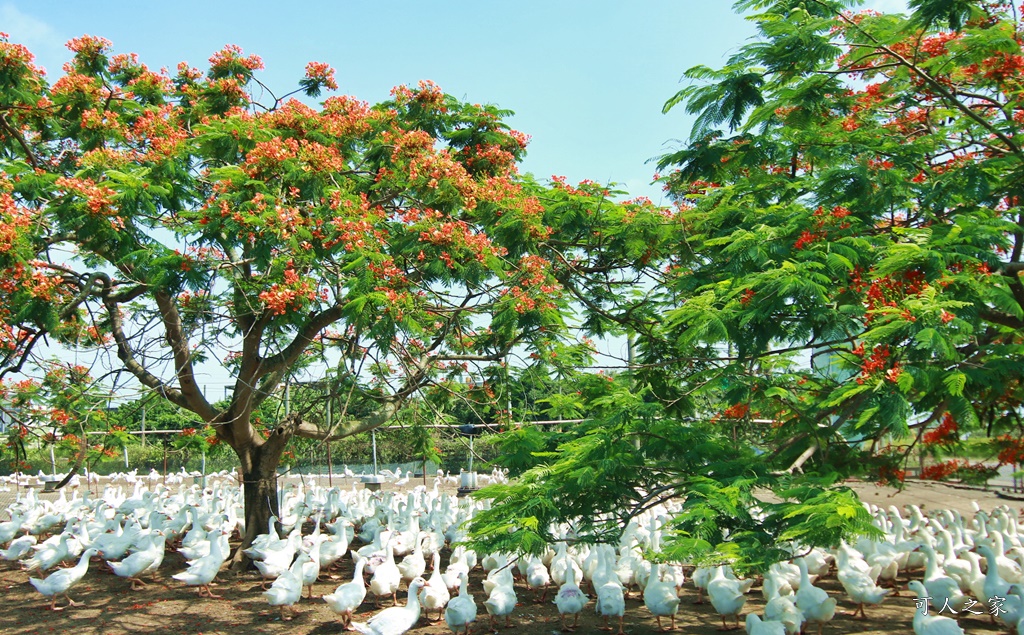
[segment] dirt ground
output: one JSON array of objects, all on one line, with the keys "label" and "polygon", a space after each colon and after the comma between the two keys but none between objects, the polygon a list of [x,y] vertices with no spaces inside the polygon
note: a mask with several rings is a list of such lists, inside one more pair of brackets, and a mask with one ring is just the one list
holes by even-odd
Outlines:
[{"label": "dirt ground", "polygon": [[[28,575],[11,563],[0,562],[0,634],[73,633],[87,635],[118,635],[141,632],[150,635],[236,635],[260,633],[299,635],[323,635],[343,632],[339,621],[321,599],[303,600],[297,604],[298,614],[294,621],[282,622],[278,612],[263,600],[256,575],[246,574],[235,577],[222,570],[213,591],[225,599],[199,599],[195,590],[170,578],[171,574],[185,569],[181,555],[168,553],[156,583],[133,593],[126,581],[113,575],[95,560],[85,578],[70,594],[80,605],[56,613],[49,610],[47,601],[28,584]],[[899,493],[865,484],[854,485],[864,499],[878,505],[922,504],[928,509],[943,506],[970,512],[972,499],[984,509],[1007,503],[1019,508],[1024,503],[1002,500],[987,492],[959,490],[937,484],[914,485]],[[888,598],[881,606],[868,608],[866,621],[839,614],[824,630],[827,635],[863,633],[911,633],[915,599],[906,590],[907,576],[900,576],[901,596]],[[513,627],[501,631],[529,635],[562,633],[554,605],[549,601],[538,603],[535,595],[522,584],[517,584],[519,603],[513,615]],[[718,632],[722,622],[709,604],[695,605],[696,591],[687,583],[677,621],[678,631],[705,635]],[[657,633],[655,621],[636,594],[627,601],[626,631],[634,635]],[[483,574],[478,567],[471,576],[470,588],[477,600],[479,611],[474,633],[489,631],[481,586]],[[325,577],[313,588],[316,596],[332,592],[337,585],[351,579],[352,563],[346,558],[342,569]],[[997,633],[1002,631],[984,614],[964,617],[961,624],[967,633]],[[849,612],[854,608],[833,576],[818,583],[839,599],[839,610]],[[596,633],[600,623],[590,602],[582,615],[577,633]],[[433,635],[450,632],[443,621],[431,624],[424,617],[410,633]],[[763,605],[758,583],[748,597],[744,612],[761,612]],[[364,621],[376,611],[370,598],[358,611],[356,621]],[[443,553],[442,566],[447,564],[447,552]]]}]

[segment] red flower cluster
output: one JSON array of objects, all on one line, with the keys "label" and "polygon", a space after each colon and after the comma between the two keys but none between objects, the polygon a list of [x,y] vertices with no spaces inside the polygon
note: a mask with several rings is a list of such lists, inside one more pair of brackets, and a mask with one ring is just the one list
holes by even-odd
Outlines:
[{"label": "red flower cluster", "polygon": [[[856,379],[857,383],[862,384],[869,378],[877,373],[884,371],[886,379],[895,383],[903,372],[899,362],[894,362],[890,367],[890,351],[888,345],[878,345],[873,348],[870,354],[864,360],[861,366],[862,370],[861,375]],[[855,355],[864,358],[866,353],[862,342],[850,352]]]},{"label": "red flower cluster", "polygon": [[807,246],[816,242],[820,239],[825,237],[825,233],[813,233],[805,229],[794,244],[794,249],[800,250]]},{"label": "red flower cluster", "polygon": [[994,440],[995,445],[1000,448],[997,457],[1000,464],[1008,464],[1017,465],[1024,464],[1024,439],[1018,438],[1014,438],[1009,435],[1001,435]]},{"label": "red flower cluster", "polygon": [[884,276],[872,282],[867,292],[865,302],[868,311],[872,311],[884,306],[893,307],[897,306],[897,300],[907,296],[920,294],[927,285],[923,273],[917,270],[907,270],[900,276]]},{"label": "red flower cluster", "polygon": [[72,52],[83,55],[87,57],[93,57],[104,53],[112,47],[111,41],[105,38],[86,35],[81,36],[83,37],[70,39],[65,45]]},{"label": "red flower cluster", "polygon": [[[893,308],[898,307],[901,300],[911,296],[919,296],[929,285],[921,271],[912,269],[899,274],[883,276],[869,283],[862,278],[863,272],[858,267],[850,275],[850,287],[841,288],[840,293],[850,292],[864,295],[864,304],[866,312],[866,323],[870,324],[875,316],[874,312],[882,308]],[[903,318],[912,321],[916,321],[916,317],[904,310]]]},{"label": "red flower cluster", "polygon": [[0,32],[0,69],[8,70],[12,69],[23,68],[38,76],[44,75],[45,71],[41,68],[36,66],[32,63],[36,57],[24,45],[18,44],[13,44],[9,42],[9,36],[5,33]]},{"label": "red flower cluster", "polygon": [[242,48],[236,45],[228,44],[224,48],[213,55],[208,59],[213,73],[220,71],[232,72],[239,66],[249,71],[262,70],[264,66],[262,59],[257,55],[254,54],[247,57],[242,57]]},{"label": "red flower cluster", "polygon": [[794,248],[798,250],[828,237],[829,231],[844,230],[849,229],[851,225],[849,221],[842,220],[851,215],[851,211],[846,207],[838,205],[828,210],[820,205],[814,212],[816,231],[804,230],[794,244]]},{"label": "red flower cluster", "polygon": [[104,185],[97,185],[91,178],[59,177],[54,185],[65,190],[68,195],[76,195],[85,200],[90,213],[97,214],[105,214],[110,212],[116,195],[116,191]]},{"label": "red flower cluster", "polygon": [[747,415],[749,411],[749,404],[743,403],[737,403],[730,407],[725,409],[723,413],[724,417],[732,419],[741,419]]},{"label": "red flower cluster", "polygon": [[986,59],[982,62],[982,68],[985,69],[984,76],[988,79],[999,82],[1003,82],[1009,79],[1019,79],[1024,71],[1024,56],[1020,55],[1005,53],[999,53],[996,55]]},{"label": "red flower cluster", "polygon": [[938,427],[925,433],[922,438],[922,443],[929,446],[940,445],[949,445],[955,443],[958,439],[957,431],[958,427],[954,418],[947,412]]},{"label": "red flower cluster", "polygon": [[884,465],[878,469],[878,484],[885,485],[891,483],[903,483],[905,480],[906,474],[905,470],[889,465]]},{"label": "red flower cluster", "polygon": [[320,84],[332,90],[336,90],[338,86],[335,80],[335,70],[325,63],[321,62],[309,62],[305,69],[307,78]]},{"label": "red flower cluster", "polygon": [[927,480],[945,480],[952,477],[961,469],[969,465],[966,460],[954,459],[925,467],[921,472],[921,478]]},{"label": "red flower cluster", "polygon": [[302,280],[296,272],[291,267],[291,261],[284,273],[284,285],[276,283],[267,291],[261,292],[258,297],[264,302],[268,310],[277,315],[282,315],[290,309],[297,309],[316,298],[316,291],[308,280]]},{"label": "red flower cluster", "polygon": [[709,182],[701,180],[695,180],[688,185],[687,188],[686,193],[690,195],[705,195],[709,189],[720,187],[718,183]]}]

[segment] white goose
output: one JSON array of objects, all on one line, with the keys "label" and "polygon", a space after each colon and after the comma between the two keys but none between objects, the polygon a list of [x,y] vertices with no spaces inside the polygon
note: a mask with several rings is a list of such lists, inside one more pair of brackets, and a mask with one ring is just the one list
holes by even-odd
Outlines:
[{"label": "white goose", "polygon": [[595,611],[603,617],[604,623],[602,630],[611,630],[608,623],[610,617],[618,617],[619,623],[618,635],[624,635],[623,627],[625,606],[625,590],[618,577],[612,559],[615,555],[614,550],[609,547],[609,553],[604,554],[604,558],[601,565],[605,570],[596,572],[593,581],[595,586],[596,600]]},{"label": "white goose", "polygon": [[198,593],[199,597],[218,598],[223,597],[213,594],[208,587],[218,573],[226,558],[227,554],[223,552],[220,538],[222,533],[219,529],[210,533],[211,549],[208,555],[188,563],[189,567],[186,571],[171,576],[187,585],[199,587]]},{"label": "white goose", "polygon": [[992,597],[1005,597],[1009,591],[1010,583],[1003,579],[1000,574],[997,562],[997,557],[993,550],[987,546],[982,545],[977,547],[977,552],[983,556],[987,562],[987,566],[984,583],[981,589],[982,593],[978,598],[988,606]]},{"label": "white goose", "polygon": [[490,617],[492,628],[496,628],[496,617],[505,617],[505,627],[511,627],[511,614],[517,604],[517,599],[510,570],[505,569],[508,575],[494,577],[494,585],[489,592],[488,597],[484,602],[485,607]]},{"label": "white goose", "polygon": [[370,591],[375,597],[375,603],[379,605],[379,601],[382,596],[392,595],[393,605],[397,607],[397,592],[402,580],[401,573],[394,560],[394,551],[392,546],[389,542],[385,548],[386,554],[385,560],[376,567],[370,582]]},{"label": "white goose", "polygon": [[615,571],[620,583],[624,587],[627,597],[631,588],[637,584],[636,578],[634,572],[634,565],[637,558],[633,553],[631,546],[625,545],[619,548],[619,556],[615,564]]},{"label": "white goose", "polygon": [[270,588],[262,593],[270,605],[279,607],[282,621],[290,621],[294,616],[293,606],[301,597],[303,586],[303,566],[311,561],[310,555],[301,550],[298,556],[290,568],[275,579]]},{"label": "white goose", "polygon": [[363,572],[366,562],[366,558],[359,558],[356,563],[352,581],[339,585],[333,594],[324,595],[323,599],[335,613],[341,617],[343,627],[347,630],[351,630],[351,623],[353,614],[366,597],[366,589],[363,577]]},{"label": "white goose", "polygon": [[662,581],[663,565],[659,564],[651,574],[643,593],[644,603],[650,612],[655,615],[659,630],[663,630],[661,619],[665,615],[671,617],[671,624],[668,630],[675,630],[675,619],[680,600],[676,592],[674,583]]},{"label": "white goose", "polygon": [[426,582],[421,578],[416,578],[410,583],[406,606],[395,606],[387,608],[370,618],[366,623],[352,622],[351,626],[356,630],[367,635],[401,635],[411,629],[420,618],[420,606],[418,596],[419,591]]},{"label": "white goose", "polygon": [[438,612],[437,622],[441,619],[444,610],[451,597],[450,592],[441,577],[440,564],[440,553],[435,552],[432,557],[432,573],[422,590],[420,599],[429,621],[431,611],[436,609]]},{"label": "white goose", "polygon": [[555,556],[552,560],[549,568],[552,581],[557,585],[561,586],[567,580],[567,569],[571,567],[574,571],[574,580],[583,580],[583,574],[582,569],[568,553],[565,542],[559,542],[557,546],[557,551]]},{"label": "white goose", "polygon": [[708,584],[712,578],[714,573],[714,568],[710,567],[697,567],[691,576],[691,580],[698,593],[698,598],[693,604],[704,604],[704,594]]},{"label": "white goose", "polygon": [[909,589],[917,595],[918,601],[918,607],[915,611],[913,621],[914,635],[964,635],[963,629],[951,618],[939,615],[934,612],[928,614],[928,599],[927,592],[923,584],[916,580],[909,583]]},{"label": "white goose", "polygon": [[21,531],[25,517],[20,511],[13,511],[11,521],[0,522],[0,545],[10,541]]},{"label": "white goose", "polygon": [[307,588],[308,592],[308,598],[313,600],[313,586],[319,578],[320,572],[320,550],[322,542],[326,540],[327,536],[314,535],[312,548],[308,553],[309,557],[302,567],[301,573],[303,586]]},{"label": "white goose", "polygon": [[502,566],[502,567],[490,570],[482,585],[485,593],[489,595],[496,586],[505,585],[510,587],[514,586],[514,578],[511,566]]},{"label": "white goose", "polygon": [[334,566],[348,551],[349,541],[346,532],[343,527],[339,533],[330,537],[321,544],[320,549],[320,557],[319,559],[321,570],[328,569]]},{"label": "white goose", "polygon": [[779,583],[773,575],[769,574],[764,577],[763,590],[765,600],[764,615],[766,621],[778,621],[782,622],[788,635],[796,635],[801,632],[805,621],[802,611],[795,605],[795,595],[780,595],[779,590]]},{"label": "white goose", "polygon": [[465,635],[469,635],[471,624],[475,621],[477,614],[477,607],[474,599],[468,590],[468,577],[466,573],[461,573],[459,577],[460,581],[459,594],[450,600],[444,612],[445,620],[454,633],[458,633],[459,629],[463,627]]},{"label": "white goose", "polygon": [[143,573],[156,571],[160,566],[163,560],[165,552],[165,537],[160,531],[149,535],[143,543],[142,549],[131,554],[119,562],[107,562],[117,576],[129,579],[131,590],[137,590],[147,585],[139,578]]},{"label": "white goose", "polygon": [[742,610],[746,600],[740,581],[725,577],[725,566],[718,566],[707,588],[711,604],[720,615],[722,619],[722,630],[727,630],[726,617],[733,617],[735,621],[735,629],[739,629],[739,615]]},{"label": "white goose", "polygon": [[87,549],[82,554],[77,564],[73,567],[56,571],[44,579],[30,578],[30,583],[43,595],[51,598],[50,609],[54,611],[61,610],[66,607],[56,607],[57,595],[63,595],[69,602],[68,606],[73,606],[77,604],[68,596],[68,591],[84,577],[88,568],[89,559],[98,552],[94,549]]},{"label": "white goose", "polygon": [[265,545],[262,551],[263,558],[252,562],[260,572],[262,577],[261,587],[265,589],[268,584],[289,569],[301,544],[301,533],[297,530],[293,530],[286,539],[271,544]]},{"label": "white goose", "polygon": [[795,593],[796,599],[796,606],[803,612],[806,623],[816,623],[818,627],[818,635],[822,635],[823,625],[834,617],[837,603],[835,599],[829,596],[827,592],[813,585],[809,579],[806,564],[802,558],[796,561],[801,571],[800,589]]},{"label": "white goose", "polygon": [[32,552],[32,548],[37,542],[37,537],[30,535],[26,535],[17,538],[11,541],[6,550],[0,550],[0,558],[9,561],[15,561],[19,560]]},{"label": "white goose", "polygon": [[745,627],[747,635],[786,635],[787,631],[783,623],[778,621],[766,620],[762,621],[755,613],[751,613],[746,616]]},{"label": "white goose", "polygon": [[409,581],[423,575],[426,569],[426,564],[421,545],[421,543],[417,540],[414,545],[412,552],[405,556],[401,562],[397,565],[401,573],[402,579]]},{"label": "white goose", "polygon": [[459,546],[452,551],[450,562],[442,576],[446,586],[451,590],[457,588],[460,583],[460,576],[464,573],[468,575],[470,568],[466,560],[465,547]]},{"label": "white goose", "polygon": [[964,558],[959,558],[954,550],[952,537],[949,531],[943,529],[938,532],[939,546],[942,556],[941,566],[944,574],[956,580],[961,591],[968,591],[969,587],[968,582],[971,570],[971,565],[970,561]]},{"label": "white goose", "polygon": [[[576,582],[576,568],[569,565],[566,569],[566,579],[559,589],[554,601],[559,613],[562,627],[566,630],[573,631],[577,628],[579,616],[589,599],[581,590]],[[566,626],[565,619],[567,615],[573,615],[573,626]]]},{"label": "white goose", "polygon": [[551,581],[549,571],[540,558],[532,554],[527,560],[527,565],[525,577],[528,588],[535,591],[541,588],[540,603],[545,600],[547,591]]},{"label": "white goose", "polygon": [[853,602],[858,605],[851,615],[855,617],[859,614],[861,618],[866,619],[864,604],[880,604],[886,596],[892,593],[892,589],[883,589],[876,584],[874,579],[880,569],[879,565],[874,565],[868,573],[857,570],[840,567],[837,573],[837,578]]},{"label": "white goose", "polygon": [[938,566],[935,552],[930,545],[925,544],[921,547],[926,555],[926,565],[923,583],[933,603],[938,607],[947,606],[957,613],[963,609],[968,599],[961,591],[958,581],[947,575],[943,575],[943,571]]},{"label": "white goose", "polygon": [[997,529],[991,529],[990,534],[993,552],[996,556],[996,561],[1000,576],[1010,584],[1022,582],[1022,571],[1019,563],[1005,555],[1005,539],[1003,533]]},{"label": "white goose", "polygon": [[34,546],[36,553],[25,562],[25,569],[29,571],[39,570],[44,571],[55,566],[65,559],[69,557],[69,550],[68,541],[72,536],[70,532],[63,532],[55,543],[45,542],[43,544]]}]

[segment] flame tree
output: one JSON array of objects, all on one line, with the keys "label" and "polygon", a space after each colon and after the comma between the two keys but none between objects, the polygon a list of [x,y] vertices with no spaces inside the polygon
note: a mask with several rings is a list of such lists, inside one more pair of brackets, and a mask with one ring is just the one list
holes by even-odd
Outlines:
[{"label": "flame tree", "polygon": [[[67,44],[74,56],[51,85],[27,49],[0,37],[0,349],[5,413],[16,420],[25,413],[26,394],[41,400],[51,393],[17,384],[67,364],[58,349],[92,360],[85,370],[105,391],[139,389],[198,415],[237,455],[244,480],[246,545],[276,510],[276,468],[290,438],[337,439],[379,426],[422,390],[471,370],[479,377],[498,375],[510,351],[520,347],[564,346],[563,296],[543,247],[552,230],[543,223],[547,190],[515,170],[528,140],[501,121],[507,111],[456,101],[430,82],[395,89],[389,101],[373,106],[348,96],[330,97],[317,109],[287,96],[278,99],[256,78],[263,62],[231,45],[213,55],[205,72],[181,63],[175,73],[151,70],[134,55],[112,53],[109,41],[86,35]],[[329,425],[294,414],[264,427],[254,425],[253,412],[287,380],[329,367],[335,416]],[[298,84],[307,97],[336,87],[333,69],[314,61]],[[229,397],[223,403],[204,393],[202,375],[213,371],[231,378]],[[48,424],[71,431],[88,424],[83,406]],[[253,94],[272,95],[265,104]]]},{"label": "flame tree", "polygon": [[[624,328],[636,335],[637,355],[632,374],[580,390],[593,419],[561,452],[525,474],[523,483],[487,491],[508,503],[480,516],[475,530],[493,548],[534,549],[546,538],[550,520],[572,522],[580,534],[601,540],[643,509],[685,495],[682,509],[669,520],[666,550],[678,557],[733,558],[755,568],[788,554],[778,549],[787,539],[834,545],[843,534],[869,530],[863,510],[836,481],[846,475],[898,481],[906,455],[925,433],[952,419],[962,432],[1020,425],[1024,358],[1024,207],[1024,24],[1014,5],[986,1],[910,0],[910,15],[855,11],[856,3],[837,0],[742,0],[736,7],[749,12],[760,33],[719,68],[695,67],[686,72],[687,85],[666,104],[696,116],[691,136],[678,150],[659,159],[660,179],[678,205],[672,223],[663,223],[662,240],[632,251],[631,271],[657,282],[632,295],[612,291],[635,287],[618,272],[603,267],[612,253],[630,255],[621,236],[630,234],[629,222],[599,226],[573,244],[577,277],[566,271],[566,289],[579,290],[592,325]],[[758,501],[757,488],[775,490],[779,503]]]}]

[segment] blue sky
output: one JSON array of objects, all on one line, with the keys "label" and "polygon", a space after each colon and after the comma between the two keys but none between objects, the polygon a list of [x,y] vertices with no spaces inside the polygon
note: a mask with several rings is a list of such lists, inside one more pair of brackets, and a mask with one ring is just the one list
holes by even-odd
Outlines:
[{"label": "blue sky", "polygon": [[663,116],[661,105],[679,89],[682,71],[696,64],[721,65],[753,32],[752,26],[731,10],[731,1],[672,0],[640,2],[437,1],[433,2],[342,1],[310,3],[254,2],[142,2],[22,0],[0,4],[0,29],[30,48],[53,80],[69,54],[63,43],[84,33],[110,38],[117,52],[136,52],[150,68],[173,67],[181,60],[204,69],[208,56],[230,42],[262,57],[267,68],[260,78],[280,95],[294,88],[308,61],[324,61],[336,68],[340,91],[374,103],[386,98],[392,86],[430,78],[454,96],[473,102],[492,103],[517,112],[511,125],[533,137],[523,169],[543,178],[557,173],[575,181],[586,178],[623,183],[630,192],[659,199],[661,191],[649,184],[655,168],[645,161],[670,149],[672,140],[686,138],[689,119],[680,108]]}]

